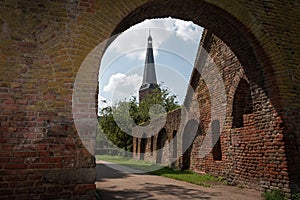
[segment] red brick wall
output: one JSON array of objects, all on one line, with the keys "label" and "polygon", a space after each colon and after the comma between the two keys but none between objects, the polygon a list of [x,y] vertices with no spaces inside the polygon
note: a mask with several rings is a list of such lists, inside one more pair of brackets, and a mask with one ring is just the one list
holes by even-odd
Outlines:
[{"label": "red brick wall", "polygon": [[[95,199],[95,161],[93,156],[86,148],[79,137],[78,130],[74,123],[77,118],[85,114],[80,109],[72,111],[72,96],[76,74],[85,57],[101,40],[106,34],[94,36],[94,40],[89,36],[94,34],[90,25],[81,25],[89,21],[85,19],[89,13],[95,11],[95,2],[80,2],[68,3],[48,1],[14,1],[6,2],[2,1],[0,5],[0,66],[0,175],[0,199]],[[88,76],[97,84],[97,73],[101,54],[100,53],[92,76]],[[93,106],[88,110],[83,106],[90,116],[96,116],[95,107],[95,94],[93,94]],[[90,30],[82,27],[89,26]]]},{"label": "red brick wall", "polygon": [[[95,97],[97,82],[97,72],[100,58],[104,50],[104,46],[92,50],[112,34],[124,30],[146,18],[170,16],[192,21],[210,30],[226,43],[239,59],[249,80],[255,83],[250,85],[253,96],[254,104],[263,106],[261,108],[269,120],[276,123],[265,123],[258,115],[250,116],[247,122],[252,129],[259,130],[265,134],[256,136],[254,140],[261,140],[268,145],[272,138],[280,144],[283,142],[284,148],[275,150],[270,148],[264,150],[270,153],[259,163],[260,169],[266,170],[261,179],[262,185],[276,185],[287,189],[285,183],[282,187],[276,181],[288,177],[290,187],[295,191],[299,191],[300,179],[299,173],[300,163],[299,152],[300,134],[299,107],[300,75],[298,42],[299,44],[298,5],[298,1],[250,1],[242,0],[234,2],[228,1],[176,1],[151,1],[147,3],[140,1],[103,1],[85,0],[68,2],[56,1],[34,1],[17,0],[17,1],[0,1],[0,138],[0,191],[1,199],[12,199],[16,198],[29,199],[39,198],[50,199],[64,198],[70,196],[77,198],[94,198],[94,161],[79,138],[79,134],[74,125],[74,118],[72,111],[72,97],[75,79],[81,65],[85,61],[90,68],[84,76],[88,79],[91,89],[87,91],[90,100]],[[77,111],[75,118],[94,118],[96,102],[84,104]],[[273,156],[287,162],[287,166],[279,166],[284,170],[277,175],[274,171]],[[250,140],[245,130],[236,130],[232,135],[239,131],[244,142]],[[94,54],[89,56],[95,59],[84,60],[92,51]],[[287,157],[276,157],[278,152]],[[88,175],[87,179],[81,179],[82,174]],[[279,130],[275,134],[272,130]]]},{"label": "red brick wall", "polygon": [[[222,56],[214,55],[215,61],[220,67],[224,61],[228,64],[227,73],[223,73],[223,79],[225,80],[228,96],[232,98],[241,78],[244,72],[249,82],[253,103],[253,115],[245,116],[244,122],[255,132],[260,133],[250,137],[250,131],[245,130],[233,130],[232,134],[226,133],[226,136],[235,135],[235,131],[239,131],[243,141],[251,141],[245,148],[248,153],[249,158],[254,159],[256,155],[262,158],[258,164],[262,177],[252,177],[252,187],[262,186],[264,188],[280,187],[287,193],[291,189],[295,192],[299,191],[300,179],[298,172],[300,168],[299,161],[299,134],[300,124],[297,118],[300,103],[298,98],[300,85],[298,79],[299,69],[299,52],[295,41],[299,41],[299,37],[296,33],[299,28],[296,21],[297,3],[277,1],[266,2],[256,1],[240,1],[236,2],[212,1],[210,5],[200,1],[191,1],[187,3],[170,3],[166,1],[161,3],[153,2],[139,8],[124,19],[115,30],[116,33],[143,19],[150,17],[172,16],[192,21],[206,28],[216,35],[228,46],[227,50],[232,51],[243,69],[234,73],[236,61],[223,60]],[[217,173],[216,166],[220,166],[220,173],[222,168],[234,169],[232,162],[223,162],[211,168]],[[232,125],[232,111],[230,107],[227,114],[226,123],[227,131]],[[197,89],[197,76],[192,76],[191,86]],[[211,54],[224,50],[222,45],[212,50]],[[239,180],[247,180],[248,172],[242,177],[237,176]],[[258,141],[262,143],[264,148],[255,145],[253,141]],[[232,153],[228,151],[222,155],[225,159]],[[245,170],[252,171],[257,168],[248,166]],[[209,119],[209,114],[204,113],[203,120]],[[241,151],[239,147],[230,151]],[[230,137],[222,142],[230,142]],[[229,103],[232,104],[233,99],[228,99]],[[257,153],[249,149],[258,149]],[[233,53],[227,52],[223,55],[228,55]],[[208,123],[203,123],[204,129]],[[277,146],[277,152],[272,148]],[[276,171],[275,162],[279,168]],[[234,78],[230,76],[237,73]],[[261,156],[260,152],[266,153]],[[275,156],[279,153],[279,157]]]},{"label": "red brick wall", "polygon": [[[227,177],[230,182],[246,185],[256,188],[263,189],[277,187],[285,191],[289,191],[288,172],[286,159],[286,155],[284,150],[283,131],[281,127],[281,119],[276,113],[275,109],[268,99],[266,90],[257,86],[251,79],[253,75],[245,73],[242,65],[228,46],[215,36],[205,32],[204,37],[210,37],[208,40],[203,39],[202,44],[208,51],[209,55],[214,61],[221,73],[223,77],[227,95],[227,114],[225,127],[221,133],[220,139],[222,154],[222,160],[215,160],[213,154],[213,148],[208,156],[203,159],[199,155],[201,139],[196,141],[193,147],[191,169],[201,172],[207,172],[219,176]],[[209,91],[201,89],[205,87],[205,81],[200,76],[198,85],[192,103],[192,110],[199,102],[201,121],[205,128],[209,126],[210,120],[206,115],[212,111],[209,102],[215,96],[209,96]],[[196,67],[199,67],[197,62]]]},{"label": "red brick wall", "polygon": [[[159,153],[161,158],[159,163],[166,164],[171,164],[173,159],[172,158],[174,149],[173,142],[171,145],[170,143],[173,139],[173,132],[178,131],[180,124],[182,115],[181,110],[182,109],[178,109],[172,112],[171,112],[166,115],[166,121],[165,125],[158,130],[157,126],[162,120],[162,118],[153,119],[152,124],[146,123],[142,126],[138,126],[133,129],[133,135],[137,137],[133,137],[133,157],[136,159],[141,159],[142,156],[144,160],[155,162],[155,164]],[[141,155],[142,150],[141,147],[142,142],[142,138],[146,138],[145,153],[144,155]],[[157,150],[163,148],[162,152],[158,152]],[[163,145],[161,141],[165,141],[164,144]],[[180,140],[177,144],[180,145]],[[136,141],[138,141],[138,146],[136,142]],[[174,158],[176,158],[177,154],[176,152],[176,156]],[[167,138],[166,142],[165,138]],[[152,145],[151,143],[152,140]],[[137,154],[136,152],[137,149]]]}]

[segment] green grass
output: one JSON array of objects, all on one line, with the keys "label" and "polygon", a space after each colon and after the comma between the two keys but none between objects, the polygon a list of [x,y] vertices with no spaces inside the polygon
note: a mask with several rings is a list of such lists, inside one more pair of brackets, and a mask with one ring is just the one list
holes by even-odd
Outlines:
[{"label": "green grass", "polygon": [[119,156],[115,156],[101,155],[102,156],[97,155],[96,158],[97,160],[101,160],[110,162],[122,165],[135,169],[140,170],[146,172],[152,171],[160,168],[164,166],[162,166],[141,160],[136,160],[126,157]]},{"label": "green grass", "polygon": [[195,184],[198,185],[208,187],[210,186],[209,183],[215,182],[220,182],[225,183],[223,178],[216,178],[210,175],[206,174],[201,175],[187,170],[185,171],[175,170],[168,167],[155,164],[152,163],[139,160],[136,160],[119,156],[106,156],[100,155],[102,156],[96,156],[97,160],[102,160],[126,166],[143,171],[147,172],[151,174],[170,178]]},{"label": "green grass", "polygon": [[295,193],[291,195],[291,198],[286,197],[283,192],[282,190],[278,189],[272,189],[272,190],[264,192],[263,196],[264,200],[285,200],[289,199],[294,200],[300,200],[300,193]]},{"label": "green grass", "polygon": [[270,191],[266,191],[264,194],[264,199],[267,200],[285,200],[285,198],[284,194],[281,190],[277,189],[273,189]]},{"label": "green grass", "polygon": [[156,175],[162,176],[174,179],[191,183],[202,186],[209,187],[210,187],[209,183],[212,182],[217,182],[217,178],[214,177],[210,175],[206,174],[201,175],[187,170],[184,171],[176,170],[166,167],[165,167],[149,173]]},{"label": "green grass", "polygon": [[294,193],[296,194],[292,194],[292,200],[300,200],[300,193]]}]

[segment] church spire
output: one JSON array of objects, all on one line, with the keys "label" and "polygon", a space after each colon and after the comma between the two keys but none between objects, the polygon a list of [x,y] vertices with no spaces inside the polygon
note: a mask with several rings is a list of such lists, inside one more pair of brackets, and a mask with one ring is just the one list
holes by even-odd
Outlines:
[{"label": "church spire", "polygon": [[150,32],[150,28],[149,30],[149,34],[148,38],[146,55],[144,68],[143,81],[139,91],[139,97],[140,101],[148,94],[154,89],[158,88],[155,69],[154,57],[152,43],[152,38]]},{"label": "church spire", "polygon": [[152,83],[157,84],[155,68],[154,59],[152,43],[152,38],[150,33],[150,29],[149,28],[149,33],[147,47],[146,57],[145,62],[143,78],[143,84]]}]

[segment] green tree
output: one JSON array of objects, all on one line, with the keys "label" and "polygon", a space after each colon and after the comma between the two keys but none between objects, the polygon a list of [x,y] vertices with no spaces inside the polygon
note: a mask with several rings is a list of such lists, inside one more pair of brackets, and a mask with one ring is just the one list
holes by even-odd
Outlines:
[{"label": "green tree", "polygon": [[154,112],[154,116],[161,114],[159,107],[155,107],[155,105],[159,105],[163,108],[165,112],[169,112],[179,107],[178,103],[175,95],[171,95],[167,89],[158,89],[153,90],[153,92],[146,97],[142,102],[138,103],[136,97],[132,97],[128,100],[120,101],[116,103],[112,106],[104,108],[100,110],[99,124],[103,133],[98,135],[96,140],[98,149],[105,145],[109,146],[104,140],[103,134],[114,144],[126,151],[132,151],[132,136],[127,133],[131,133],[133,127],[137,125],[147,121],[150,119],[149,111],[151,108]]},{"label": "green tree", "polygon": [[[137,122],[142,123],[147,121],[150,119],[149,112],[150,108],[153,108],[154,105],[161,105],[164,110],[164,112],[169,112],[174,110],[180,107],[176,99],[176,95],[171,95],[169,91],[167,89],[163,88],[163,89],[159,88],[155,89],[149,94],[144,98],[144,100],[139,103],[139,121]],[[160,114],[159,110],[157,110],[157,114],[159,115]],[[154,114],[156,110],[154,108]]]},{"label": "green tree", "polygon": [[[99,122],[100,128],[100,129],[111,142],[126,151],[130,151],[132,146],[132,136],[128,134],[127,135],[127,131],[131,131],[130,126],[133,126],[131,125],[127,125],[128,129],[126,130],[122,130],[115,120],[115,117],[122,114],[122,109],[123,111],[124,107],[123,105],[127,102],[120,102],[112,107],[103,108],[100,112]],[[125,123],[128,121],[122,119],[121,123]],[[103,138],[103,136],[99,136],[99,142]],[[96,146],[101,147],[100,143]],[[120,119],[124,116],[119,116]],[[126,126],[123,124],[122,127]],[[97,140],[96,138],[96,142],[98,142]],[[103,141],[102,144],[104,144]]]}]

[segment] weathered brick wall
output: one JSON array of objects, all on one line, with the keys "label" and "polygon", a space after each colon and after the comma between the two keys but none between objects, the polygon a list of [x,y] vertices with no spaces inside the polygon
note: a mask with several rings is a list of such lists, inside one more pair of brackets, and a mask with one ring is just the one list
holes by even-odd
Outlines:
[{"label": "weathered brick wall", "polygon": [[[247,167],[242,164],[237,171],[244,169],[244,177],[240,176],[239,180],[247,180],[249,173],[257,169],[256,163],[263,175],[259,177],[252,177],[253,183],[260,183],[259,185],[267,188],[278,187],[287,192],[291,189],[295,192],[299,190],[299,132],[299,98],[299,80],[298,76],[299,72],[299,51],[297,45],[299,38],[296,33],[299,26],[296,21],[297,16],[295,8],[300,5],[294,2],[281,2],[277,1],[267,2],[251,1],[237,1],[234,5],[229,2],[212,2],[211,3],[222,9],[214,11],[215,7],[197,4],[190,3],[194,8],[189,7],[189,14],[185,14],[185,6],[179,3],[171,6],[163,5],[163,9],[172,16],[182,17],[186,19],[190,19],[206,28],[219,37],[229,47],[239,61],[243,69],[240,74],[244,72],[249,83],[253,102],[253,114],[246,114],[244,122],[256,135],[249,135],[251,131],[242,130],[238,128],[233,130],[231,135],[237,140],[241,137],[242,144],[237,145],[245,148],[248,153],[249,158],[256,165]],[[141,11],[126,17],[124,24],[119,25],[117,30],[123,30],[127,23],[145,17]],[[242,149],[235,147],[235,152],[240,155],[238,163],[247,162],[247,158],[242,156]],[[238,165],[227,163],[221,162],[219,173],[222,168],[233,169]],[[151,10],[152,16],[159,15],[162,11],[156,8]],[[232,119],[227,117],[226,122],[227,130],[232,126]],[[192,76],[191,85],[196,89],[198,80]],[[222,12],[223,9],[231,12],[235,19]],[[236,89],[232,88],[228,93],[233,98]],[[240,80],[235,80],[233,86],[237,88]],[[226,116],[233,115],[230,108]],[[263,147],[258,145],[259,141],[263,141]],[[256,160],[256,156],[262,156],[260,161]],[[177,13],[177,6],[183,6]],[[224,138],[223,141],[230,142],[230,140]],[[168,7],[173,7],[169,13]],[[205,12],[201,8],[206,8]],[[250,148],[255,150],[250,152]],[[222,154],[225,159],[226,154]]]},{"label": "weathered brick wall", "polygon": [[[81,76],[88,84],[86,92],[89,102],[95,95],[99,62],[105,47],[98,45],[114,33],[118,33],[147,18],[170,16],[192,21],[208,29],[215,34],[231,48],[243,66],[246,74],[252,74],[251,81],[256,83],[252,87],[261,88],[266,96],[263,100],[271,104],[276,111],[273,115],[281,118],[280,128],[283,132],[283,139],[290,187],[295,191],[299,190],[300,177],[298,172],[300,167],[299,148],[300,139],[299,128],[299,86],[299,22],[298,1],[289,2],[276,0],[267,2],[242,0],[238,1],[148,1],[104,1],[84,0],[64,2],[60,1],[34,1],[19,0],[15,1],[0,1],[0,110],[0,163],[1,199],[13,199],[17,197],[31,199],[37,198],[48,199],[66,198],[70,196],[81,198],[94,197],[94,162],[92,156],[79,139],[79,131],[75,127],[76,120],[83,118],[88,121],[95,116],[95,102],[86,103],[86,99],[82,97],[77,99],[75,113],[72,113],[72,94],[76,88],[75,79],[81,65],[88,66]],[[93,133],[87,133],[87,143],[93,137]],[[83,173],[87,178],[82,180]]]},{"label": "weathered brick wall", "polygon": [[[222,155],[222,160],[215,159],[213,155],[214,151],[212,147],[209,155],[202,159],[199,153],[205,133],[195,140],[191,154],[192,160],[190,168],[195,171],[211,173],[217,176],[221,175],[227,178],[230,182],[234,182],[260,189],[277,187],[287,192],[289,191],[288,172],[286,159],[286,155],[284,150],[283,131],[281,127],[281,119],[276,113],[275,109],[268,99],[265,92],[251,81],[251,74],[245,74],[243,67],[235,55],[225,43],[205,30],[202,44],[208,52],[209,56],[214,62],[219,70],[211,70],[207,73],[216,73],[221,72],[223,78],[227,96],[227,114],[225,126],[221,133],[220,139]],[[211,103],[209,103],[214,96],[205,88],[206,84],[204,79],[198,74],[194,73],[199,79],[191,105],[192,111],[196,106],[200,106],[200,120],[204,129],[208,127],[211,120],[206,113],[211,113]],[[199,68],[202,63],[198,61],[195,65]]]},{"label": "weathered brick wall", "polygon": [[[176,148],[181,143],[176,141],[176,147],[173,144],[174,135],[178,131],[180,124],[181,118],[182,117],[181,108],[166,114],[163,118],[167,120],[162,124],[163,126],[158,129],[158,124],[161,124],[162,118],[153,119],[151,124],[148,122],[140,126],[135,127],[132,131],[134,135],[139,137],[133,137],[133,157],[136,159],[140,159],[156,163],[157,162],[163,164],[172,164],[172,161],[175,161],[177,157],[177,153],[178,149]],[[160,157],[159,162],[156,158]],[[158,152],[159,149],[162,149],[161,152]],[[172,153],[175,151],[176,155]],[[166,136],[167,140],[164,140]],[[142,156],[141,153],[145,153]],[[162,154],[159,157],[158,154]],[[143,144],[141,143],[146,142]],[[144,145],[144,147],[141,146]],[[140,149],[143,148],[143,150]]]},{"label": "weathered brick wall", "polygon": [[[82,143],[89,143],[94,136],[93,132],[84,124],[78,122],[82,119],[87,122],[96,117],[96,90],[99,64],[103,49],[98,48],[95,55],[88,56],[91,51],[101,42],[108,38],[121,19],[131,10],[136,7],[135,3],[124,6],[120,3],[116,6],[114,2],[94,1],[72,1],[68,2],[60,1],[0,1],[0,110],[0,199],[95,199],[95,162],[92,152],[92,143],[88,149]],[[86,67],[78,77],[77,73],[82,66]],[[81,83],[86,84],[86,88],[80,87]],[[75,89],[80,95],[74,96]],[[127,12],[122,9],[128,7]],[[75,84],[76,74],[78,79]]]}]

